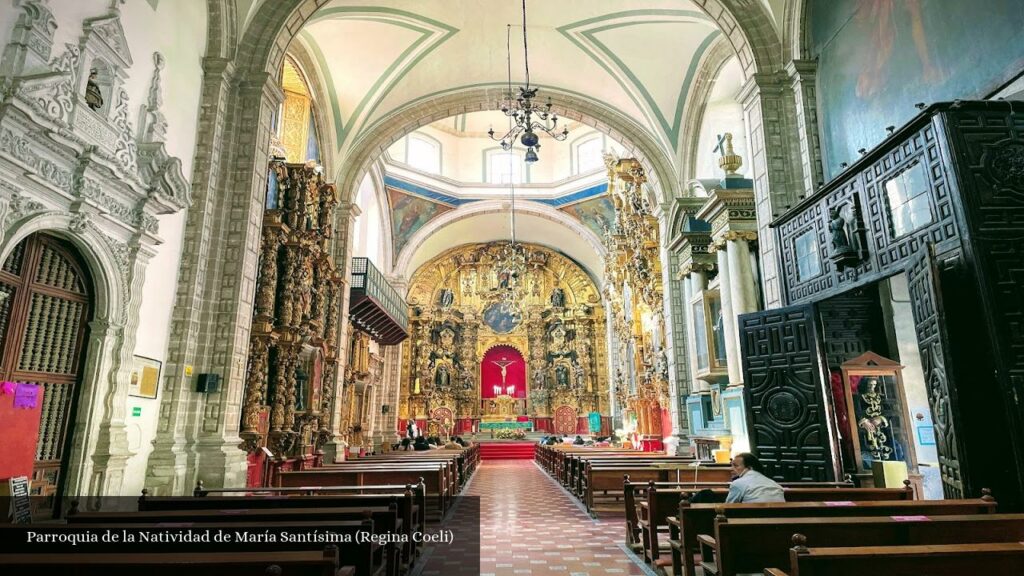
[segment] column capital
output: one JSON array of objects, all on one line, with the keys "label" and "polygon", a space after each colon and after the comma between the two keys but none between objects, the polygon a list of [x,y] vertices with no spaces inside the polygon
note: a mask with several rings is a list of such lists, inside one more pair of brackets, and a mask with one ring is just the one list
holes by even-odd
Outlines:
[{"label": "column capital", "polygon": [[813,60],[793,60],[785,65],[784,69],[789,78],[796,82],[813,81],[817,72],[817,61]]}]

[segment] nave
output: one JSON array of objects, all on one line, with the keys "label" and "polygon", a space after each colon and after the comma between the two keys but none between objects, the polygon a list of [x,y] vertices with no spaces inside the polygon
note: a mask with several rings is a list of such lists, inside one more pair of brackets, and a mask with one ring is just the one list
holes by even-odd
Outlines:
[{"label": "nave", "polygon": [[[480,575],[488,576],[522,574],[588,576],[611,574],[650,574],[649,570],[635,563],[620,546],[625,527],[621,518],[591,519],[549,475],[545,475],[533,460],[483,460],[462,497],[479,498]],[[448,523],[459,526],[470,523],[475,507],[457,504]],[[450,566],[428,556],[422,576],[449,574]]]}]

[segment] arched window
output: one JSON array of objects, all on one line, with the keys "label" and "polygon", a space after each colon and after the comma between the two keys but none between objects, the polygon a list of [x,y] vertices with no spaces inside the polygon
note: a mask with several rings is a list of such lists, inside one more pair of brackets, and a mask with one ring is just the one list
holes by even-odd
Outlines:
[{"label": "arched window", "polygon": [[596,135],[591,138],[585,140],[576,145],[575,154],[575,174],[584,174],[604,167],[603,155],[604,151],[604,138],[600,135]]},{"label": "arched window", "polygon": [[272,120],[275,133],[271,143],[273,155],[286,158],[288,162],[301,163],[311,160],[320,162],[319,130],[316,125],[312,97],[306,77],[294,60],[289,57],[285,59],[282,80],[282,89],[284,93],[284,99],[277,114]]},{"label": "arched window", "polygon": [[411,167],[427,173],[441,175],[441,144],[436,140],[427,136],[419,134],[410,134],[407,139],[407,164]]},{"label": "arched window", "polygon": [[489,150],[485,153],[485,181],[489,184],[506,184],[510,183],[520,184],[528,181],[523,154],[515,151],[505,151],[500,148]]}]

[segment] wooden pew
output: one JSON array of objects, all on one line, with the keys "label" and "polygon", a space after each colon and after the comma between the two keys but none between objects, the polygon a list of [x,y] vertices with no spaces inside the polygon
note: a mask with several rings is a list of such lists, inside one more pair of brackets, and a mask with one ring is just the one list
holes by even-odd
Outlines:
[{"label": "wooden pew", "polygon": [[400,463],[353,465],[333,465],[309,470],[282,472],[278,474],[276,479],[278,487],[339,486],[353,486],[395,483],[407,483],[424,484],[428,498],[428,508],[432,498],[437,507],[435,511],[439,520],[447,510],[449,503],[449,483],[444,467],[436,463],[426,462],[419,464],[404,464]]},{"label": "wooden pew", "polygon": [[807,518],[751,518],[729,519],[724,516],[716,519],[714,536],[703,534],[698,535],[704,574],[723,576],[759,572],[770,567],[783,567],[789,565],[789,549],[794,534],[808,534],[816,547],[891,546],[1016,542],[1024,540],[1024,514],[985,514],[965,516],[961,515],[939,516]]},{"label": "wooden pew", "polygon": [[289,576],[342,576],[352,574],[351,568],[339,569],[336,549],[331,548],[320,551],[218,553],[183,554],[179,553],[145,553],[125,552],[94,554],[83,553],[67,554],[0,554],[0,566],[6,576],[137,576],[142,573],[148,576],[212,576],[230,576],[242,574],[262,575],[285,574]]},{"label": "wooden pew", "polygon": [[[923,515],[927,516],[991,514],[996,511],[996,502],[986,489],[980,499],[936,500],[869,501],[857,502],[846,499],[829,501],[740,504],[692,504],[685,498],[680,500],[678,516],[667,518],[670,533],[669,540],[674,574],[695,576],[693,556],[698,549],[697,534],[713,534],[715,517],[720,513],[728,518],[844,517],[861,516],[902,516]],[[656,563],[665,563],[659,558]]]},{"label": "wooden pew", "polygon": [[[623,498],[626,522],[626,545],[634,549],[642,548],[638,513],[639,501],[646,500],[647,489],[652,485],[658,490],[678,490],[680,498],[684,497],[688,498],[698,491],[708,489],[724,498],[728,490],[728,483],[714,482],[681,483],[673,482],[634,483],[629,475],[625,475],[623,483]],[[829,500],[838,495],[851,500],[913,500],[913,491],[908,481],[902,489],[854,489],[852,482],[796,482],[782,484],[788,501],[820,501]],[[675,510],[676,502],[669,502],[670,509]],[[659,503],[658,508],[662,509],[663,505]],[[841,493],[834,492],[841,488]],[[661,524],[667,525],[667,521]]]},{"label": "wooden pew", "polygon": [[[354,566],[356,576],[395,576],[401,572],[401,546],[391,539],[386,545],[363,541],[357,536],[362,532],[385,538],[390,534],[397,535],[403,533],[396,507],[359,510],[344,508],[310,508],[292,509],[284,508],[249,510],[241,509],[217,510],[187,510],[132,512],[92,512],[76,514],[68,518],[67,529],[145,527],[163,530],[173,530],[177,528],[193,528],[198,525],[213,530],[259,532],[269,529],[275,532],[311,532],[316,530],[348,535],[351,541],[334,544],[346,564]],[[144,545],[138,549],[151,552],[173,549],[179,552],[238,552],[256,549],[283,550],[323,550],[325,543],[272,542],[256,544],[233,542],[163,543],[147,550]]]},{"label": "wooden pew", "polygon": [[[173,497],[150,497],[144,488],[138,502],[138,511],[221,509],[291,508],[363,508],[377,506],[387,506],[397,498],[400,515],[405,526],[425,532],[426,488],[424,484],[343,486],[309,486],[290,488],[234,488],[206,489],[200,480],[193,492],[193,498]],[[69,515],[73,515],[78,509],[78,501],[73,501]]]},{"label": "wooden pew", "polygon": [[689,467],[693,460],[663,462],[655,461],[635,463],[599,463],[590,465],[586,471],[584,501],[589,511],[596,516],[595,497],[600,493],[610,493],[621,494],[624,476],[628,475],[634,482],[677,483],[725,483],[731,478],[731,468],[725,464],[713,465],[702,464],[698,467]]},{"label": "wooden pew", "polygon": [[950,576],[968,574],[999,575],[1024,574],[1024,542],[1008,543],[957,544],[945,545],[845,547],[821,548],[794,547],[790,552],[790,572],[772,568],[764,570],[765,576],[862,576],[866,574],[881,574],[887,576]]}]

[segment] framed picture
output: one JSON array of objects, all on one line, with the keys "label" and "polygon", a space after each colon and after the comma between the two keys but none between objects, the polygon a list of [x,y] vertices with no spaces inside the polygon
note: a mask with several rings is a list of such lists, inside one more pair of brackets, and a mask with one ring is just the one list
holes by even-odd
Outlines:
[{"label": "framed picture", "polygon": [[132,396],[155,399],[157,395],[162,364],[160,361],[149,358],[138,356],[133,356],[133,365],[129,387],[129,394]]}]

